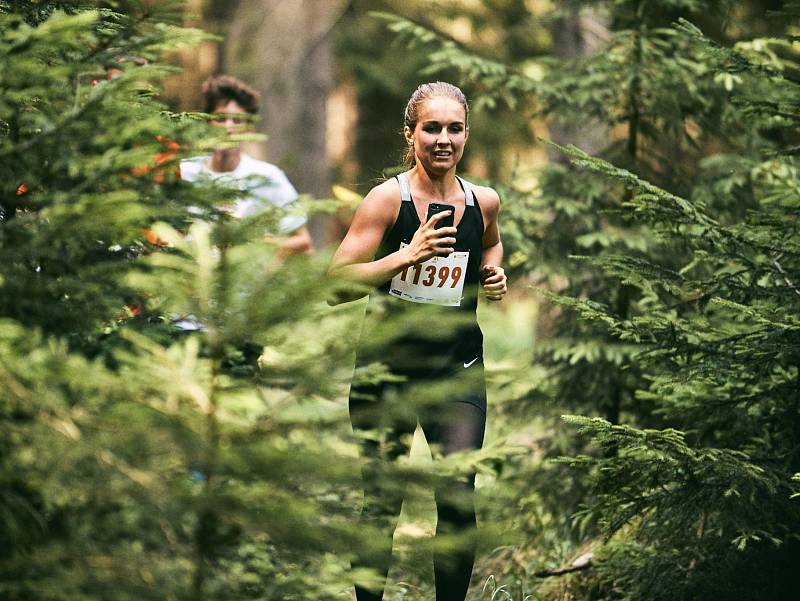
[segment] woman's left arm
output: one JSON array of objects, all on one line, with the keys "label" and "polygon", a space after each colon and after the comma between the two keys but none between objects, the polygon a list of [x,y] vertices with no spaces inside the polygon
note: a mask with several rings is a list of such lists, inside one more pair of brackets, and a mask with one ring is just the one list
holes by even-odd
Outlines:
[{"label": "woman's left arm", "polygon": [[484,218],[485,226],[482,243],[483,249],[481,263],[481,284],[488,300],[495,301],[501,300],[507,291],[507,280],[504,270],[501,266],[503,255],[503,247],[500,235],[499,222],[500,199],[496,191],[490,188],[480,188],[481,196],[479,200]]}]

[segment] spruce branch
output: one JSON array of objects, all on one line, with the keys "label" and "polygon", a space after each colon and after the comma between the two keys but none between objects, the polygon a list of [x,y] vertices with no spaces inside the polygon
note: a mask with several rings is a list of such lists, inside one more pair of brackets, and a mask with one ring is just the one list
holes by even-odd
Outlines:
[{"label": "spruce branch", "polygon": [[771,258],[771,261],[773,265],[779,272],[783,277],[786,284],[800,297],[800,291],[790,279],[788,275],[784,269],[779,262],[779,260],[783,255],[779,255]]},{"label": "spruce branch", "polygon": [[372,17],[388,22],[388,29],[397,35],[399,40],[404,40],[409,47],[424,46],[430,47],[429,60],[430,64],[424,73],[431,75],[449,68],[458,70],[466,80],[480,85],[482,93],[476,102],[476,109],[485,106],[493,108],[498,98],[502,99],[509,107],[515,107],[520,98],[533,96],[542,91],[540,82],[529,76],[522,70],[482,55],[472,49],[467,48],[459,41],[429,24],[393,14],[378,11],[369,13]]},{"label": "spruce branch", "polygon": [[716,67],[730,73],[752,73],[758,75],[785,80],[785,74],[769,66],[755,63],[742,53],[731,48],[723,46],[707,37],[699,28],[684,18],[679,18],[675,26],[677,30],[683,33],[690,39],[699,44],[711,58],[716,59]]},{"label": "spruce branch", "polygon": [[655,200],[668,202],[669,206],[685,217],[691,223],[709,228],[709,234],[715,238],[717,237],[718,222],[686,200],[640,178],[628,170],[617,167],[610,163],[597,157],[593,157],[582,150],[572,145],[562,146],[550,140],[539,138],[542,142],[555,148],[569,157],[571,162],[578,167],[618,180],[630,187],[642,191],[646,195],[640,197],[649,208],[654,211],[662,211],[666,210],[654,202],[646,202]]}]

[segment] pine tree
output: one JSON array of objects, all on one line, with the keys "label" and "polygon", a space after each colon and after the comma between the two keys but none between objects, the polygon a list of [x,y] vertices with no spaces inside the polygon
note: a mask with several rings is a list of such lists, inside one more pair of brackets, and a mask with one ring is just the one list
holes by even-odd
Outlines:
[{"label": "pine tree", "polygon": [[[782,39],[745,41],[730,49],[712,42],[686,22],[679,29],[704,57],[712,73],[733,87],[732,110],[750,128],[737,156],[708,157],[716,176],[702,196],[688,201],[575,149],[567,151],[577,164],[625,183],[635,192],[629,204],[632,215],[673,246],[689,249],[691,259],[677,271],[663,261],[616,256],[597,262],[608,273],[615,274],[640,290],[648,312],[627,321],[589,302],[571,301],[589,320],[602,322],[620,339],[633,341],[642,348],[636,359],[647,375],[648,385],[638,390],[638,399],[656,401],[665,422],[683,430],[642,431],[584,418],[569,418],[603,447],[618,446],[620,453],[600,459],[577,458],[572,464],[589,466],[597,503],[593,506],[611,539],[605,571],[613,585],[624,584],[625,598],[679,598],[794,599],[793,569],[800,557],[800,510],[796,502],[796,473],[800,467],[797,338],[795,318],[799,294],[792,276],[797,270],[796,191],[797,170],[791,131],[797,119],[798,85],[791,75],[796,63],[780,57],[789,42]],[[736,215],[720,210],[733,194],[747,197],[746,210]],[[780,16],[797,19],[799,7],[791,6]],[[669,590],[655,586],[666,579],[673,583]]]}]

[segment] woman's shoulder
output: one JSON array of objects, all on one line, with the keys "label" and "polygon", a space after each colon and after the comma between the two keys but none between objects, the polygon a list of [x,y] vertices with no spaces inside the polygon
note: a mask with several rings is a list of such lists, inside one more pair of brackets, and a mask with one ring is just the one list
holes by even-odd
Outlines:
[{"label": "woman's shoulder", "polygon": [[483,186],[470,183],[471,186],[477,199],[479,204],[484,211],[489,214],[497,213],[499,211],[500,203],[500,197],[496,190],[488,186]]},{"label": "woman's shoulder", "polygon": [[390,178],[373,187],[366,195],[361,205],[360,209],[367,210],[371,213],[377,213],[395,216],[401,200],[400,186],[396,178]]},{"label": "woman's shoulder", "polygon": [[370,197],[382,199],[393,199],[400,200],[400,187],[397,178],[391,177],[376,185],[368,192],[367,197]]}]

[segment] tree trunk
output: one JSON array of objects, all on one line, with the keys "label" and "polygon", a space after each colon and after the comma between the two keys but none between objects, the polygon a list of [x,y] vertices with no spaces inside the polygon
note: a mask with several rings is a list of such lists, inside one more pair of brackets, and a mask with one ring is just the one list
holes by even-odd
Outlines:
[{"label": "tree trunk", "polygon": [[[289,2],[278,0],[240,0],[234,14],[223,51],[223,70],[243,79],[262,92],[260,131],[269,135],[266,147],[255,150],[259,157],[278,164],[283,168],[299,192],[321,197],[329,196],[328,165],[326,147],[326,106],[332,83],[333,60],[332,29],[348,4],[347,0],[296,0]],[[310,228],[316,244],[330,243],[326,220],[312,218]]]},{"label": "tree trunk", "polygon": [[[605,20],[597,14],[576,12],[558,20],[554,25],[551,32],[553,39],[553,56],[566,61],[572,61],[599,51],[610,38]],[[550,139],[561,145],[572,144],[591,154],[597,154],[608,141],[608,130],[601,123],[582,120],[580,123],[570,123],[560,119],[555,119],[549,123]],[[553,162],[567,162],[564,153],[553,150],[548,150],[549,159]]]}]

